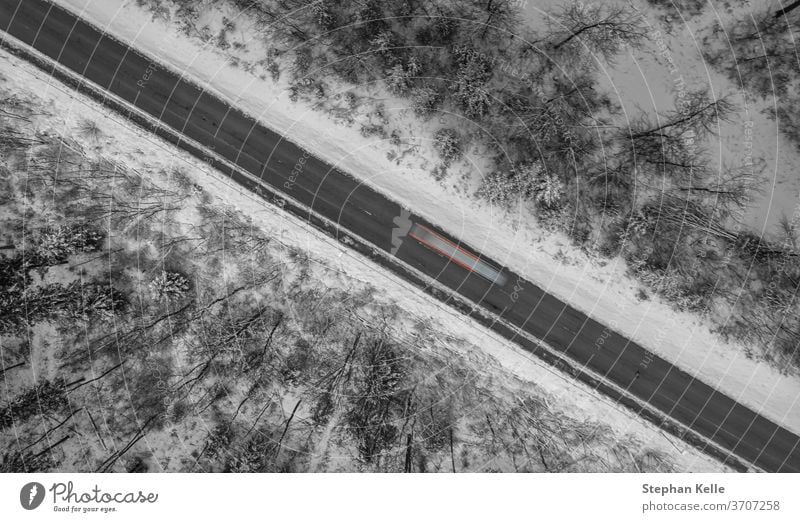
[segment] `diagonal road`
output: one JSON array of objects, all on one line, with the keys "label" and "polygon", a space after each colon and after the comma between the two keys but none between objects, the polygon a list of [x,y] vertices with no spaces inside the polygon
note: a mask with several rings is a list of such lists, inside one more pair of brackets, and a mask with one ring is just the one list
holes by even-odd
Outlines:
[{"label": "diagonal road", "polygon": [[[200,157],[204,153],[183,139],[188,138],[214,151],[217,159],[203,158],[249,190],[262,191],[242,170],[261,180],[267,189],[289,197],[283,207],[335,236],[345,232],[388,253],[393,251],[392,230],[404,223],[399,205],[308,153],[234,108],[46,0],[0,0],[0,42],[69,84],[66,77],[16,44],[18,39],[91,82],[91,90],[75,83],[77,89],[109,92],[163,123],[171,131],[156,133]],[[402,237],[395,259],[386,255],[367,255],[417,285],[425,285],[409,266],[433,278],[477,307],[459,306],[451,296],[426,285],[425,290],[480,321],[550,363],[576,377],[668,431],[741,470],[744,462],[766,471],[800,472],[800,438],[592,319],[503,267],[507,283],[495,286],[409,237]],[[458,243],[433,224],[412,214],[408,218]],[[108,105],[146,126],[121,104],[103,100]],[[337,231],[325,226],[320,216],[339,225]],[[502,321],[487,320],[486,311],[501,316]],[[532,338],[543,340],[550,348],[544,348]],[[483,255],[491,266],[503,266]]]}]

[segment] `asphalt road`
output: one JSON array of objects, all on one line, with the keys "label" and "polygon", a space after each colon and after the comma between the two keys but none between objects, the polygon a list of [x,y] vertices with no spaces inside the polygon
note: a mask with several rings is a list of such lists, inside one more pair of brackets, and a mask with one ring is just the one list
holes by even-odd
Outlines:
[{"label": "asphalt road", "polygon": [[[394,221],[402,213],[399,205],[327,164],[218,99],[162,67],[45,0],[0,0],[0,28],[93,82],[219,154],[353,234],[391,253]],[[509,282],[500,288],[442,257],[411,238],[405,237],[396,255],[401,261],[422,271],[459,294],[550,345],[577,368],[586,367],[645,403],[746,461],[766,471],[800,472],[800,438],[583,314],[510,271],[503,268]],[[572,373],[657,424],[664,424],[603,383],[594,382],[584,373]],[[498,323],[490,326],[549,362],[554,361],[543,349]],[[410,221],[422,224],[459,244],[456,240],[431,223],[411,214]],[[682,436],[719,458],[719,452],[696,441],[690,432]],[[511,286],[522,286],[517,299],[511,299]],[[233,179],[247,186],[243,178],[232,175]],[[483,256],[492,266],[504,266]]]}]

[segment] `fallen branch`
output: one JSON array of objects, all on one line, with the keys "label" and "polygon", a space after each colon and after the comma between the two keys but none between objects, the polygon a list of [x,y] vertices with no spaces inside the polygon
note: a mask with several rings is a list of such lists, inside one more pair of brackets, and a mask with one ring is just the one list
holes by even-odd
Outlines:
[{"label": "fallen branch", "polygon": [[276,452],[275,460],[276,464],[279,458],[282,447],[282,442],[289,428],[289,426],[298,408],[302,401],[302,399],[299,399],[292,411],[290,416],[287,421],[281,436],[279,440]]},{"label": "fallen branch", "polygon": [[62,421],[58,425],[48,430],[35,441],[31,443],[20,451],[21,453],[37,444],[51,433],[63,425],[72,417],[84,408],[80,408],[75,410],[71,413]]},{"label": "fallen branch", "polygon": [[146,429],[154,419],[155,420],[160,414],[155,414],[148,419],[141,427],[131,441],[123,448],[117,451],[102,463],[95,471],[103,473],[108,472],[115,463],[120,458],[136,444],[140,440],[146,435]]}]

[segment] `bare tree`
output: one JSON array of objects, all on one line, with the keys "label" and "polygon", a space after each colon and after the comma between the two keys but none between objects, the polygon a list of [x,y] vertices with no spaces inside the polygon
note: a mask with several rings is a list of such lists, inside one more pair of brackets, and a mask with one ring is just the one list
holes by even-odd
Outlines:
[{"label": "bare tree", "polygon": [[618,137],[620,162],[634,172],[648,176],[659,175],[666,176],[672,179],[705,179],[709,172],[705,150],[701,142],[709,133],[714,134],[719,122],[727,119],[735,108],[728,98],[711,99],[706,89],[686,93],[681,106],[664,116],[663,123],[652,123],[648,118],[644,117],[635,122],[628,128],[619,130]]},{"label": "bare tree", "polygon": [[567,46],[573,47],[582,44],[592,52],[600,55],[607,60],[611,58],[620,51],[623,46],[638,46],[643,38],[647,38],[647,29],[640,21],[637,13],[627,7],[618,5],[612,6],[585,4],[581,2],[575,1],[560,12],[555,18],[557,26],[555,30],[553,48],[561,49]]},{"label": "bare tree", "polygon": [[[723,69],[736,82],[741,84],[754,93],[766,96],[783,96],[793,91],[792,86],[796,81],[798,62],[797,53],[792,36],[800,27],[797,20],[791,20],[784,16],[774,16],[770,10],[765,9],[734,22],[724,29],[717,25],[714,32],[706,39],[725,38],[730,44],[730,48],[726,47],[716,49],[712,46],[706,45],[705,56],[709,63]],[[787,96],[788,100],[792,100],[795,96]]]},{"label": "bare tree", "polygon": [[716,208],[724,210],[726,214],[730,214],[732,210],[743,208],[748,202],[751,195],[756,192],[760,191],[760,179],[746,168],[728,168],[720,172],[715,176],[704,179],[694,179],[678,185],[677,190],[695,199],[710,205]]},{"label": "bare tree", "polygon": [[727,97],[711,99],[707,88],[695,91],[689,92],[684,96],[681,106],[666,116],[666,121],[662,124],[637,131],[631,137],[635,139],[646,136],[655,136],[682,133],[692,130],[699,134],[713,133],[718,122],[726,120],[734,110],[734,106]]},{"label": "bare tree", "polygon": [[481,0],[480,6],[486,17],[483,21],[483,29],[481,33],[481,39],[485,40],[488,35],[494,30],[507,29],[513,29],[517,21],[519,13],[519,2],[516,0]]},{"label": "bare tree", "polygon": [[99,126],[96,121],[88,119],[83,119],[78,125],[78,134],[82,136],[91,142],[95,143],[99,142],[103,135],[102,129]]}]

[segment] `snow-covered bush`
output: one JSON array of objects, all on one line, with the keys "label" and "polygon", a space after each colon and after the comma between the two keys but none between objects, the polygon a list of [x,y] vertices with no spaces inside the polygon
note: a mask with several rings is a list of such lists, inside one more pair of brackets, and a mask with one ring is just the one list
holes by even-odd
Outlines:
[{"label": "snow-covered bush", "polygon": [[149,287],[155,298],[162,300],[175,300],[183,298],[190,291],[190,285],[188,279],[181,274],[176,272],[172,272],[162,271],[162,273],[150,282]]},{"label": "snow-covered bush", "polygon": [[436,90],[429,87],[420,87],[412,90],[411,95],[412,106],[415,114],[422,117],[426,117],[433,113],[437,108],[440,101],[440,95]]},{"label": "snow-covered bush", "polygon": [[523,192],[520,189],[520,178],[507,172],[499,171],[495,171],[483,178],[481,184],[476,193],[477,196],[493,204],[504,206],[519,200]]},{"label": "snow-covered bush", "polygon": [[92,283],[88,284],[82,284],[76,281],[67,286],[65,292],[74,297],[65,306],[64,315],[83,320],[94,317],[107,318],[112,317],[124,308],[127,302],[124,294],[107,284]]},{"label": "snow-covered bush", "polygon": [[540,163],[535,162],[518,166],[511,172],[496,171],[485,177],[476,195],[494,204],[505,205],[521,200],[526,200],[535,196],[536,201],[547,208],[556,208],[563,195],[563,183],[554,175],[543,175],[543,168]]},{"label": "snow-covered bush", "polygon": [[42,232],[36,243],[35,250],[36,256],[43,262],[47,264],[56,264],[64,262],[69,255],[82,252],[96,251],[103,238],[103,234],[85,224],[63,225],[47,229]]},{"label": "snow-covered bush", "polygon": [[377,136],[383,138],[387,135],[384,129],[383,125],[377,124],[367,124],[361,126],[360,132],[363,137]]},{"label": "snow-covered bush", "polygon": [[380,32],[370,40],[370,45],[372,48],[374,50],[381,53],[385,52],[393,46],[393,34],[390,30],[386,30]]},{"label": "snow-covered bush", "polygon": [[393,92],[400,95],[404,94],[413,87],[414,81],[421,71],[421,66],[414,58],[410,58],[405,64],[397,63],[392,68],[387,71],[387,84]]},{"label": "snow-covered bush", "polygon": [[321,0],[323,1],[312,2],[311,9],[315,17],[315,21],[324,29],[332,29],[336,24],[336,20],[332,12],[330,4],[327,0]]},{"label": "snow-covered bush", "polygon": [[492,76],[492,61],[486,54],[463,48],[457,48],[456,57],[459,63],[459,68],[455,80],[455,89],[453,95],[461,104],[466,116],[470,118],[480,117],[487,113],[491,103],[491,97],[488,91],[487,84]]},{"label": "snow-covered bush", "polygon": [[555,208],[559,203],[563,195],[564,187],[560,179],[556,175],[548,174],[539,178],[535,189],[536,193],[536,199],[539,204],[549,208]]},{"label": "snow-covered bush", "polygon": [[461,140],[457,133],[451,129],[439,129],[434,136],[434,147],[446,164],[448,164],[461,158],[462,154],[462,149]]}]

